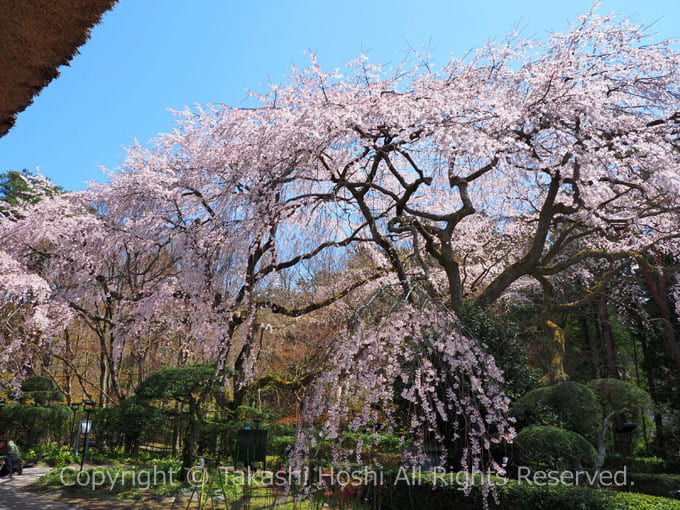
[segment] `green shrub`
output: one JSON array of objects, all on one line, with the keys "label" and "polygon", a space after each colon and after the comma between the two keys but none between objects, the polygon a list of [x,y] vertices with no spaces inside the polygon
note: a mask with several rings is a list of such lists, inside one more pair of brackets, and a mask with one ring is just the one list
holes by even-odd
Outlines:
[{"label": "green shrub", "polygon": [[601,411],[595,392],[585,385],[569,381],[565,381],[552,386],[538,388],[526,394],[513,405],[513,413],[518,420],[520,426],[537,425],[552,425],[578,433],[589,440],[594,441],[599,423],[601,419]]},{"label": "green shrub", "polygon": [[627,476],[632,489],[637,492],[650,495],[680,499],[680,475],[658,474],[647,474],[629,473]]},{"label": "green shrub", "polygon": [[669,472],[668,466],[668,462],[663,459],[656,457],[629,457],[616,454],[608,454],[605,461],[605,469],[613,471],[623,469],[625,466],[628,472],[635,473],[660,474]]},{"label": "green shrub", "polygon": [[294,445],[296,441],[296,437],[291,435],[292,436],[278,436],[271,439],[271,454],[276,456],[280,459],[286,459],[288,455],[289,451]]},{"label": "green shrub", "polygon": [[0,408],[0,429],[2,433],[12,438],[25,450],[37,445],[53,441],[62,442],[68,434],[72,416],[72,411],[68,406],[54,405],[49,407],[24,404],[9,404]]},{"label": "green shrub", "polygon": [[157,409],[147,405],[135,396],[127,398],[119,407],[97,409],[94,419],[97,445],[101,450],[107,447],[112,450],[124,446],[128,455],[138,454],[140,445],[150,442],[160,429],[167,425],[169,420]]},{"label": "green shrub", "polygon": [[378,443],[374,449],[377,452],[385,454],[400,454],[403,448],[403,445],[400,437],[394,435],[386,434],[381,434]]},{"label": "green shrub", "polygon": [[513,401],[535,388],[538,382],[538,374],[533,372],[528,361],[526,344],[523,340],[518,327],[510,321],[498,315],[490,313],[488,309],[474,305],[471,301],[466,301],[464,307],[459,316],[461,320],[464,332],[472,338],[476,338],[485,345],[487,352],[493,356],[496,364],[504,372],[504,391]]},{"label": "green shrub", "polygon": [[588,385],[595,393],[599,401],[603,408],[605,416],[612,413],[636,411],[644,411],[653,409],[654,405],[648,393],[630,382],[617,379],[597,379],[589,382]]},{"label": "green shrub", "polygon": [[76,461],[76,460],[70,447],[54,442],[38,445],[25,452],[24,456],[25,460],[34,462],[41,461],[46,463],[51,466],[63,467]]},{"label": "green shrub", "polygon": [[272,424],[268,424],[266,427],[269,432],[269,437],[284,436],[291,436],[296,434],[296,427],[291,425],[278,424],[274,423]]},{"label": "green shrub", "polygon": [[572,381],[564,381],[553,386],[549,401],[550,405],[558,412],[558,426],[577,433],[592,441],[595,437],[595,433],[600,425],[601,417],[601,411],[597,401],[596,393],[588,387]]},{"label": "green shrub", "polygon": [[43,376],[34,376],[27,379],[22,383],[21,388],[23,394],[21,398],[23,404],[31,401],[40,406],[46,406],[52,403],[59,403],[64,401],[65,397],[55,382],[50,378]]},{"label": "green shrub", "polygon": [[165,423],[168,419],[157,409],[147,405],[135,396],[126,399],[119,409],[119,417],[122,428],[126,452],[131,453],[137,453],[140,446],[148,437],[151,434]]},{"label": "green shrub", "polygon": [[521,464],[542,464],[554,469],[571,468],[577,468],[594,464],[597,454],[592,445],[581,435],[561,428],[549,426],[531,426],[521,430],[515,439],[514,443],[517,453],[517,462]]},{"label": "green shrub", "polygon": [[384,454],[400,454],[404,448],[404,444],[399,436],[388,434],[365,433],[355,432],[345,432],[342,437],[342,447],[353,449],[357,446],[360,441],[363,445],[363,451],[368,452]]},{"label": "green shrub", "polygon": [[[680,502],[665,498],[660,498],[643,494],[591,489],[583,487],[558,485],[552,486],[541,486],[508,481],[506,485],[496,487],[499,498],[499,504],[495,505],[493,496],[489,495],[489,510],[676,510],[680,510]],[[383,488],[380,509],[407,509],[447,510],[453,508],[457,510],[478,510],[484,507],[482,489],[479,485],[473,486],[469,496],[465,496],[459,485],[454,484],[434,487],[427,483],[420,484],[388,483]]]}]

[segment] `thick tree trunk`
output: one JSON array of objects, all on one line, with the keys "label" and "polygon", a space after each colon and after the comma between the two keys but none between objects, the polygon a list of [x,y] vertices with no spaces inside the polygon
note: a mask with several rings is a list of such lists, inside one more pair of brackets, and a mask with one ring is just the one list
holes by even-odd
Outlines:
[{"label": "thick tree trunk", "polygon": [[569,379],[564,366],[564,357],[566,345],[565,334],[565,330],[550,318],[544,316],[543,321],[543,325],[551,338],[551,347],[552,355],[550,364],[546,375],[541,380],[542,383],[551,384]]},{"label": "thick tree trunk", "polygon": [[106,359],[105,354],[102,349],[100,353],[99,366],[100,366],[99,383],[100,388],[99,403],[99,407],[104,407],[106,400],[106,396],[108,393],[108,373]]},{"label": "thick tree trunk", "polygon": [[601,377],[600,364],[600,350],[595,337],[590,330],[588,315],[584,312],[580,317],[581,327],[590,351],[590,360],[593,372],[593,378],[597,379]]},{"label": "thick tree trunk", "polygon": [[450,303],[451,308],[458,314],[462,313],[463,305],[462,290],[460,270],[459,264],[452,259],[445,260],[443,258],[440,262],[446,273],[449,287]]},{"label": "thick tree trunk", "polygon": [[106,354],[109,380],[109,388],[116,400],[113,404],[116,405],[120,405],[125,398],[121,390],[121,387],[119,381],[119,368],[115,362],[113,352],[113,345],[114,341],[112,336],[110,336],[108,349]]},{"label": "thick tree trunk", "polygon": [[640,264],[640,268],[650,291],[652,298],[660,313],[662,324],[663,337],[665,346],[675,365],[680,369],[680,345],[678,344],[673,325],[671,310],[669,304],[668,287],[666,279],[662,268],[657,272],[657,276],[655,279],[652,269],[645,264]]},{"label": "thick tree trunk", "polygon": [[191,414],[189,429],[188,434],[185,440],[182,453],[182,465],[180,475],[180,481],[186,481],[189,473],[194,464],[197,453],[197,449],[200,430],[200,421],[195,404],[190,404]]},{"label": "thick tree trunk", "polygon": [[619,375],[616,364],[616,358],[614,340],[609,314],[608,305],[608,297],[605,288],[599,299],[599,316],[602,327],[605,354],[606,368],[606,373],[608,378],[619,378]]},{"label": "thick tree trunk", "polygon": [[481,307],[487,307],[494,303],[512,284],[527,273],[527,262],[523,259],[509,266],[490,283],[476,299],[476,304]]},{"label": "thick tree trunk", "polygon": [[598,433],[597,444],[597,457],[594,469],[594,476],[593,478],[595,487],[599,487],[599,477],[606,458],[607,444],[607,434],[609,427],[609,425],[615,414],[616,413],[610,413],[604,420]]}]

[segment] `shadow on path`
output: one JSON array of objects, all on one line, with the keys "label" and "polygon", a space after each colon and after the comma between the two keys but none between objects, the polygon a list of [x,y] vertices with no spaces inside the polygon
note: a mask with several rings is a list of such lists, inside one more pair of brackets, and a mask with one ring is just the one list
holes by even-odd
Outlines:
[{"label": "shadow on path", "polygon": [[36,481],[39,477],[48,472],[50,468],[41,466],[40,467],[26,468],[23,475],[16,475],[11,479],[7,477],[0,479],[0,510],[75,510],[75,507],[54,500],[46,496],[39,495],[33,492],[26,491],[25,487]]}]

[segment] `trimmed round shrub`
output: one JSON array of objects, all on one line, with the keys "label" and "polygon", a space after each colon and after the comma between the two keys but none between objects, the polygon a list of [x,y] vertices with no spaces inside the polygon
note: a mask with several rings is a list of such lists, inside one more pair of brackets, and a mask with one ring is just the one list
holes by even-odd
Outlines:
[{"label": "trimmed round shrub", "polygon": [[595,440],[596,431],[600,421],[602,412],[595,393],[592,389],[584,385],[570,381],[565,381],[555,385],[538,388],[529,392],[514,404],[513,413],[516,417],[520,426],[549,424],[575,432],[591,440]]},{"label": "trimmed round shrub", "polygon": [[517,459],[519,463],[545,465],[554,469],[577,469],[594,464],[597,454],[592,445],[581,435],[561,428],[550,426],[530,426],[520,431],[514,442],[517,453]]},{"label": "trimmed round shrub", "polygon": [[22,404],[32,400],[37,406],[46,406],[50,404],[63,402],[65,397],[55,382],[50,378],[43,376],[34,376],[27,379],[23,382],[21,387],[22,391]]}]

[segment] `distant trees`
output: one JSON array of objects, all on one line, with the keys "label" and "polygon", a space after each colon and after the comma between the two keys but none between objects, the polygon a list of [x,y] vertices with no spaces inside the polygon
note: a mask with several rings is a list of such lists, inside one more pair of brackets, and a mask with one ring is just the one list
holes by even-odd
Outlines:
[{"label": "distant trees", "polygon": [[25,169],[21,171],[11,170],[0,174],[0,215],[9,216],[23,206],[28,205],[34,205],[43,198],[53,196],[64,191],[61,187],[55,185],[41,175],[32,173]]}]

